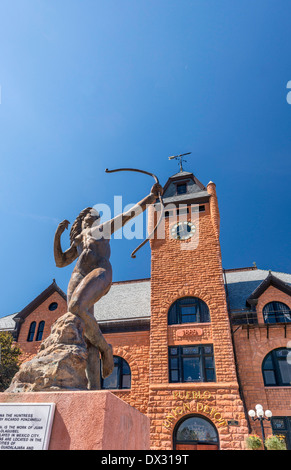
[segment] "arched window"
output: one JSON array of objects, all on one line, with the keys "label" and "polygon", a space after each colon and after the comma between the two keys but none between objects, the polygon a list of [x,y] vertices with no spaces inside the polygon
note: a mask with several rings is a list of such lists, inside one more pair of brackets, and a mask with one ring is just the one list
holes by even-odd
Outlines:
[{"label": "arched window", "polygon": [[41,321],[38,326],[37,334],[36,337],[36,341],[41,341],[42,339],[45,323],[45,321]]},{"label": "arched window", "polygon": [[263,315],[265,323],[282,323],[291,322],[291,311],[289,307],[285,304],[281,302],[274,301],[265,305],[263,309]]},{"label": "arched window", "polygon": [[212,422],[205,418],[198,415],[188,415],[180,420],[175,427],[173,436],[174,446],[174,450],[218,450],[218,446],[219,442],[218,438],[218,434],[216,429]]},{"label": "arched window", "polygon": [[172,305],[169,310],[168,317],[168,324],[171,325],[176,324],[191,323],[210,322],[210,316],[208,307],[205,302],[198,298],[194,297],[185,297],[175,301]]},{"label": "arched window", "polygon": [[131,373],[130,368],[127,362],[123,358],[118,356],[114,356],[114,369],[110,376],[105,379],[101,378],[101,389],[130,389],[131,385]]},{"label": "arched window", "polygon": [[28,342],[32,342],[33,340],[36,326],[36,322],[34,320],[30,325],[30,326],[27,339]]},{"label": "arched window", "polygon": [[280,348],[274,350],[267,354],[263,362],[262,367],[263,377],[265,386],[291,386],[291,362],[290,358],[291,354],[291,349],[285,348]]}]

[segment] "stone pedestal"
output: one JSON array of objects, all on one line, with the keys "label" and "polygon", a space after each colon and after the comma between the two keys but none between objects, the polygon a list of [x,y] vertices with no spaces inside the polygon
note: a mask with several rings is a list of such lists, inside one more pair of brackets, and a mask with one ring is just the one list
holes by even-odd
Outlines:
[{"label": "stone pedestal", "polygon": [[0,403],[55,403],[55,410],[49,446],[49,450],[149,450],[149,418],[108,391],[63,391],[61,392],[52,392],[0,393]]},{"label": "stone pedestal", "polygon": [[69,312],[67,312],[56,321],[52,326],[50,335],[42,342],[39,352],[29,361],[22,363],[19,370],[15,375],[9,387],[6,392],[22,393],[23,392],[38,392],[43,391],[48,392],[60,390],[87,390],[87,382],[86,371],[88,356],[87,347],[83,335],[83,322],[76,316]]}]

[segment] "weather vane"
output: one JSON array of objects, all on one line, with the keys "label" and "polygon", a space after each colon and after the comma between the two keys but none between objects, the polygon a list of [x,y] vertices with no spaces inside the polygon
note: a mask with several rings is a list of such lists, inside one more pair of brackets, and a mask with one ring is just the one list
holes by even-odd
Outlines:
[{"label": "weather vane", "polygon": [[170,156],[169,159],[170,160],[174,159],[179,160],[177,159],[181,160],[179,162],[180,168],[180,172],[183,172],[182,162],[186,162],[188,160],[186,160],[181,157],[191,154],[191,152],[187,152],[189,153],[186,153],[174,156]]}]

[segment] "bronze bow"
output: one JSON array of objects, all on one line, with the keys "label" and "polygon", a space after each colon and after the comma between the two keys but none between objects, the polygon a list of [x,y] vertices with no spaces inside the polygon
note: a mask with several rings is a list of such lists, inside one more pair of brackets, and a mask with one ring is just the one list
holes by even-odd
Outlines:
[{"label": "bronze bow", "polygon": [[[162,197],[160,193],[159,193],[158,197],[161,205],[161,213],[158,221],[156,225],[152,231],[146,238],[131,254],[131,258],[136,258],[135,253],[144,245],[145,245],[154,234],[158,227],[162,219],[164,212],[164,205]],[[154,178],[156,183],[159,183],[157,176],[152,173],[143,170],[130,168],[119,168],[121,169],[117,169],[111,170],[105,169],[105,173],[110,173],[122,171],[129,171],[142,173],[153,177]]]}]

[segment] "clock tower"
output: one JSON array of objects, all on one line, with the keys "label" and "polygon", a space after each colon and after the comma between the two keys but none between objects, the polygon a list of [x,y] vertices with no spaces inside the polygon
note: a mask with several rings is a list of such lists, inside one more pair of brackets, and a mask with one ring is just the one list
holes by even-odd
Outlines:
[{"label": "clock tower", "polygon": [[[215,184],[211,182],[205,187],[192,172],[181,171],[168,179],[164,187],[164,200],[165,210],[163,218],[155,235],[151,240],[151,307],[149,401],[148,414],[151,419],[152,448],[161,449],[191,449],[191,445],[199,445],[181,441],[181,426],[190,426],[191,420],[199,418],[211,428],[214,436],[209,445],[215,448],[243,448],[244,439],[248,432],[243,403],[241,399],[237,377],[230,325],[228,314],[219,240],[220,218]],[[156,207],[156,214],[149,210],[149,218],[154,224],[159,215],[159,207]],[[233,427],[230,422],[237,423]]]}]

